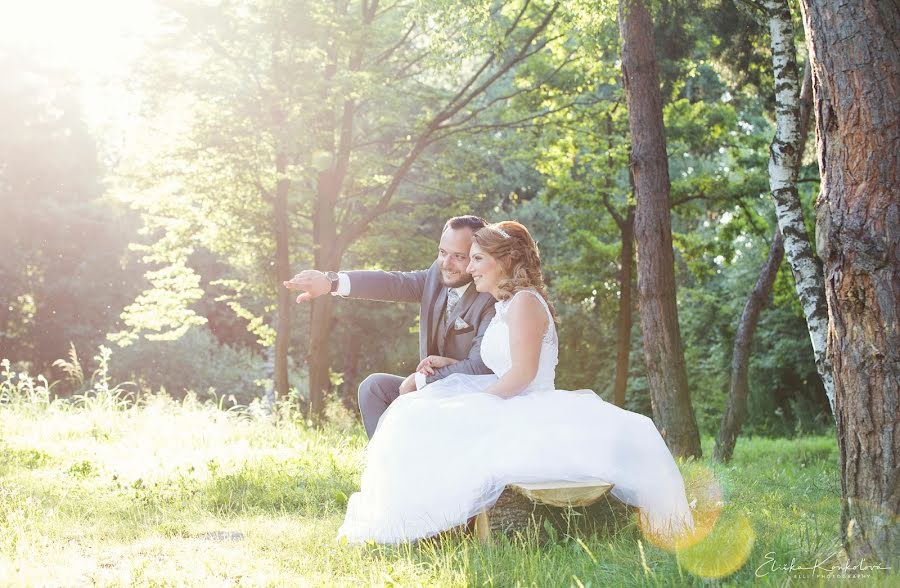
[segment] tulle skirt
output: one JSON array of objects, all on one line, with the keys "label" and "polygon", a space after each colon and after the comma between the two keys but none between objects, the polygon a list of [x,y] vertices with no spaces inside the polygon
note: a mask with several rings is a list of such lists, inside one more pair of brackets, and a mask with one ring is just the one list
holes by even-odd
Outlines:
[{"label": "tulle skirt", "polygon": [[532,390],[505,400],[482,391],[498,379],[495,375],[454,374],[414,392],[400,396],[386,409],[366,450],[367,463],[361,481],[361,489],[349,498],[346,516],[337,536],[351,542],[397,543],[427,537],[467,522],[469,518],[492,506],[508,484],[523,483],[604,481],[615,484],[611,494],[625,503],[640,508],[640,515],[648,530],[666,537],[694,528],[682,478],[672,456],[651,419],[608,403],[589,390]]}]

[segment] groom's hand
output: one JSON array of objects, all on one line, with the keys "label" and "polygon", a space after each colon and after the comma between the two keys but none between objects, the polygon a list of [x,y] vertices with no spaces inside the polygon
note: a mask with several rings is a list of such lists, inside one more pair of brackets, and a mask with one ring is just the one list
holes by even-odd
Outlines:
[{"label": "groom's hand", "polygon": [[433,375],[435,369],[439,369],[456,363],[459,361],[453,358],[431,355],[421,361],[416,370],[417,372],[421,372],[427,376]]},{"label": "groom's hand", "polygon": [[283,282],[284,286],[291,290],[299,290],[304,291],[297,297],[296,303],[307,301],[330,292],[331,286],[331,282],[324,273],[316,270],[304,270],[294,276],[291,280]]},{"label": "groom's hand", "polygon": [[406,394],[417,390],[415,379],[415,373],[410,375],[401,383],[399,391],[400,395]]}]

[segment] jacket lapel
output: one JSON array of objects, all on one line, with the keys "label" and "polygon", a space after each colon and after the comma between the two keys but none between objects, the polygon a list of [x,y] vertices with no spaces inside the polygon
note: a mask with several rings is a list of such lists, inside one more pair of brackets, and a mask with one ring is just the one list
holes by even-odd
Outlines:
[{"label": "jacket lapel", "polygon": [[430,342],[433,342],[433,349],[436,354],[441,353],[438,350],[440,340],[438,333],[438,326],[440,322],[440,318],[444,312],[448,294],[446,287],[441,286],[438,290],[434,299],[434,302],[431,307],[432,309],[430,320],[429,330],[427,334]]}]

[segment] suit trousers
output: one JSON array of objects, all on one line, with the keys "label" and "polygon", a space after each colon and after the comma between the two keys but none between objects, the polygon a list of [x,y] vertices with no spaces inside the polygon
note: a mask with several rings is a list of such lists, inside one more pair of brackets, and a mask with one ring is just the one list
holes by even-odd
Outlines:
[{"label": "suit trousers", "polygon": [[358,402],[364,426],[370,440],[373,436],[379,420],[388,407],[399,395],[399,388],[405,378],[396,375],[381,373],[376,373],[368,376],[360,385],[358,391]]}]

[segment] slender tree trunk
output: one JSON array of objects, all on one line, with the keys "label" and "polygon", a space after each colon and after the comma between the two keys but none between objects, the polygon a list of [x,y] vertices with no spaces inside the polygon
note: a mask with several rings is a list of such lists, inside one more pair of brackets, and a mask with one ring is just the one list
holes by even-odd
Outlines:
[{"label": "slender tree trunk", "polygon": [[784,240],[785,253],[794,277],[798,296],[805,316],[818,372],[822,380],[833,415],[835,411],[833,367],[825,352],[828,329],[828,319],[821,262],[815,255],[805,225],[797,187],[798,161],[800,150],[800,87],[796,62],[791,14],[786,0],[764,0],[770,31],[776,94],[776,132],[770,147],[769,180],[779,226]]},{"label": "slender tree trunk", "polygon": [[[634,254],[634,206],[629,204],[624,218],[615,209],[607,196],[603,196],[603,202],[620,231],[622,246],[620,257],[619,286],[619,302],[617,324],[617,353],[613,400],[615,405],[624,407],[629,371],[631,343],[632,315],[632,289]],[[613,156],[615,131],[613,123],[612,113],[618,105],[606,113],[607,163],[609,169],[615,169],[617,164]],[[611,176],[607,175],[605,184],[608,192],[612,192],[614,188]],[[629,173],[629,181],[632,193],[634,193],[634,176]]]},{"label": "slender tree trunk", "polygon": [[[5,342],[9,337],[8,333],[7,335],[10,313],[9,309],[12,296],[9,301],[5,300],[0,300],[0,343]],[[2,348],[6,348],[5,343]]]},{"label": "slender tree trunk", "polygon": [[620,260],[619,299],[617,334],[617,354],[614,393],[614,404],[620,407],[624,406],[627,387],[630,358],[632,319],[632,302],[631,298],[632,270],[634,259],[634,207],[629,207],[628,215],[620,226],[622,241],[622,248]]},{"label": "slender tree trunk", "polygon": [[[349,168],[354,128],[355,105],[352,99],[344,98],[339,108],[331,111],[325,124],[322,143],[333,156],[331,166],[318,174],[312,222],[315,269],[322,271],[338,271],[344,250],[339,243],[337,212],[338,202]],[[331,387],[329,342],[333,320],[334,300],[329,294],[312,300],[310,308],[309,343],[307,361],[309,384],[309,414],[314,420],[323,416],[325,398]],[[352,53],[347,64],[347,69],[352,72],[359,70],[363,57],[362,47],[358,46]],[[331,62],[326,73],[327,80],[334,78],[339,67],[339,58],[336,48],[331,47],[329,57]],[[365,26],[371,24],[377,4],[363,4],[363,22]],[[349,2],[336,7],[341,13],[349,15]]]},{"label": "slender tree trunk", "polygon": [[309,391],[309,417],[318,418],[324,413],[325,396],[331,387],[329,348],[329,338],[333,316],[333,300],[331,296],[322,296],[311,301],[310,339],[308,359]]},{"label": "slender tree trunk", "polygon": [[632,167],[636,192],[635,238],[638,256],[638,289],[645,358],[654,419],[669,447],[675,455],[700,457],[701,451],[699,435],[691,403],[677,312],[669,196],[670,186],[662,110],[651,18],[642,0],[620,0],[619,5],[619,25],[623,42],[622,59],[630,128],[632,137]]},{"label": "slender tree trunk", "polygon": [[[324,404],[326,393],[331,389],[329,343],[332,329],[334,301],[332,296],[328,295],[312,299],[311,306],[309,348],[307,360],[309,379],[309,413],[312,418],[319,418],[324,412]],[[316,269],[323,271],[335,271],[339,269],[342,252],[337,251],[337,228],[335,214],[337,200],[343,180],[343,175],[340,170],[330,169],[319,174],[318,190],[313,219],[313,240],[315,248],[314,263]]]},{"label": "slender tree trunk", "polygon": [[287,398],[289,390],[288,369],[288,352],[291,335],[290,329],[292,305],[291,291],[283,287],[282,283],[291,278],[290,269],[288,217],[288,205],[287,200],[290,187],[290,180],[286,178],[287,159],[283,152],[277,155],[276,170],[278,177],[273,203],[274,221],[274,231],[276,239],[276,256],[275,265],[276,273],[277,309],[274,382],[277,396],[281,398]]},{"label": "slender tree trunk", "polygon": [[[264,391],[263,402],[263,406],[268,414],[277,414],[276,409],[275,375],[276,369],[276,347],[270,347],[266,349],[266,376],[272,380],[271,384],[267,383]],[[277,329],[278,318],[276,309],[276,314],[274,322]]]},{"label": "slender tree trunk", "polygon": [[900,3],[880,0],[849,0],[838,6],[823,0],[801,0],[813,70],[817,131],[817,147],[822,186],[817,203],[817,247],[823,261],[830,326],[826,351],[834,366],[837,433],[840,449],[843,533],[850,563],[877,561],[896,570],[900,567],[900,388],[900,198],[900,44]]},{"label": "slender tree trunk", "polygon": [[[727,464],[732,458],[736,442],[746,417],[749,392],[748,376],[751,345],[761,312],[768,302],[777,273],[784,257],[784,247],[780,229],[776,228],[768,257],[744,308],[736,335],[733,350],[729,396],[716,441],[714,452],[714,459]],[[812,97],[810,66],[807,62],[800,99],[800,125],[799,150],[795,164],[799,170],[805,149],[810,117]]]},{"label": "slender tree trunk", "polygon": [[745,305],[735,338],[732,361],[732,368],[729,398],[719,431],[714,450],[714,459],[726,463],[730,461],[747,412],[747,399],[749,392],[748,376],[750,349],[760,313],[767,303],[780,265],[784,256],[784,249],[780,231],[776,229],[767,260]]}]

